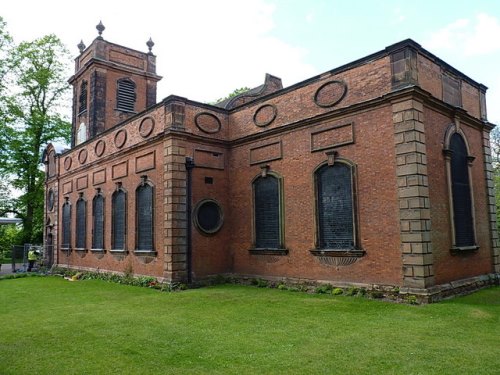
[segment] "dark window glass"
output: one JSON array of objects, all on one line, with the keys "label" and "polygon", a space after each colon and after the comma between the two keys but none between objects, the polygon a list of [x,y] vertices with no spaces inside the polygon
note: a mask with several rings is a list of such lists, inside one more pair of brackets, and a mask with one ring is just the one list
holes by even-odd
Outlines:
[{"label": "dark window glass", "polygon": [[260,177],[254,182],[255,206],[255,244],[256,248],[280,248],[280,211],[279,180],[273,176],[267,176],[265,177]]},{"label": "dark window glass", "polygon": [[94,197],[93,204],[94,223],[93,224],[94,229],[93,232],[93,238],[92,249],[104,249],[104,198],[100,193]]},{"label": "dark window glass", "polygon": [[113,249],[120,250],[125,250],[126,223],[126,193],[122,190],[118,190],[113,194],[112,203],[112,226],[113,230],[112,245]]},{"label": "dark window glass", "polygon": [[222,212],[220,206],[214,201],[210,200],[206,200],[198,204],[198,205],[195,211],[195,221],[199,229],[203,232],[208,234],[212,234],[216,232],[221,228],[222,224]]},{"label": "dark window glass", "polygon": [[80,89],[79,104],[79,113],[86,111],[87,107],[87,81],[83,80],[85,81],[82,81]]},{"label": "dark window glass", "polygon": [[354,223],[351,168],[347,164],[341,163],[336,163],[332,166],[326,165],[318,169],[316,173],[317,204],[318,226],[318,242],[319,248],[326,249],[353,249],[355,245],[354,236]]},{"label": "dark window glass", "polygon": [[135,109],[136,94],[135,89],[136,87],[134,82],[129,79],[120,79],[117,84],[117,109],[123,111],[133,112]]},{"label": "dark window glass", "polygon": [[137,189],[136,199],[137,225],[137,250],[153,250],[153,187],[148,184],[144,184]]},{"label": "dark window glass", "polygon": [[451,161],[451,173],[453,206],[454,216],[455,238],[455,245],[458,247],[469,246],[473,246],[475,242],[473,227],[472,207],[467,154],[467,149],[463,139],[458,133],[454,133],[450,139]]},{"label": "dark window glass", "polygon": [[62,248],[70,248],[71,244],[71,235],[70,237],[71,229],[71,206],[69,202],[67,202],[63,204],[62,211]]},{"label": "dark window glass", "polygon": [[81,249],[85,248],[86,230],[86,203],[84,199],[80,198],[76,204],[76,247]]}]

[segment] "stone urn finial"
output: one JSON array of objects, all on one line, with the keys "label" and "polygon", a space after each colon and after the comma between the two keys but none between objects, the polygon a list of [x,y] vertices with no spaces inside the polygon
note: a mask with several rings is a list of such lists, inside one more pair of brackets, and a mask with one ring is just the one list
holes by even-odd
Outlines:
[{"label": "stone urn finial", "polygon": [[81,40],[79,44],[77,46],[81,54],[84,50],[85,50],[86,46],[83,42],[83,40]]},{"label": "stone urn finial", "polygon": [[98,37],[102,39],[102,34],[105,29],[105,27],[102,23],[102,21],[100,21],[98,25],[97,24],[96,28],[98,31],[99,36]]},{"label": "stone urn finial", "polygon": [[152,49],[155,44],[152,40],[151,37],[150,37],[146,44],[148,46],[149,52],[150,53],[152,53]]}]

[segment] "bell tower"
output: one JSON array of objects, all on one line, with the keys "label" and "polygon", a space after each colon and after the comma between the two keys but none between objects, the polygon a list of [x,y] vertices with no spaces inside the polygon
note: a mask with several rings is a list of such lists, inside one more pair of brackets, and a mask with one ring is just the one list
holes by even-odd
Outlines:
[{"label": "bell tower", "polygon": [[157,83],[162,77],[156,74],[156,56],[151,52],[154,44],[151,38],[146,44],[150,52],[145,53],[106,41],[101,35],[105,29],[101,21],[96,27],[98,35],[88,48],[82,41],[78,44],[80,54],[75,60],[75,73],[68,82],[73,86],[72,143],[73,147],[88,140],[152,106],[156,103],[156,97]]}]

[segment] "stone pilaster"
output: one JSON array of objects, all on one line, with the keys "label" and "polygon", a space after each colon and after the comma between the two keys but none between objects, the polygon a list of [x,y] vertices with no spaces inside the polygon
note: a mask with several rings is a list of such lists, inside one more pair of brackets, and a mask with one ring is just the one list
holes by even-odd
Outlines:
[{"label": "stone pilaster", "polygon": [[186,150],[184,141],[174,137],[168,137],[164,143],[164,206],[165,210],[164,223],[164,277],[171,281],[187,281],[187,195],[186,184],[187,174],[185,166],[186,154]]},{"label": "stone pilaster", "polygon": [[403,274],[403,286],[410,288],[427,288],[434,285],[433,256],[432,252],[430,210],[424,126],[423,107],[422,103],[413,99],[409,99],[404,101],[396,102],[392,105],[396,155],[400,226]]},{"label": "stone pilaster", "polygon": [[483,129],[483,151],[485,164],[484,166],[485,170],[487,193],[489,221],[490,237],[492,252],[492,263],[494,272],[500,273],[500,242],[498,233],[497,220],[496,203],[494,181],[494,177],[492,163],[490,140],[490,136],[489,131]]}]

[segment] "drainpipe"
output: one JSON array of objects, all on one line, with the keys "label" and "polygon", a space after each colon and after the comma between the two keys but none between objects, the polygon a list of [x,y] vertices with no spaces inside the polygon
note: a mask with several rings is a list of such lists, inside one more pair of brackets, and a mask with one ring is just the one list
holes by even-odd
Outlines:
[{"label": "drainpipe", "polygon": [[186,157],[185,165],[187,173],[187,183],[186,181],[187,189],[187,246],[187,279],[188,283],[192,283],[192,224],[191,226],[192,220],[192,171],[195,166],[194,161],[192,157]]}]

